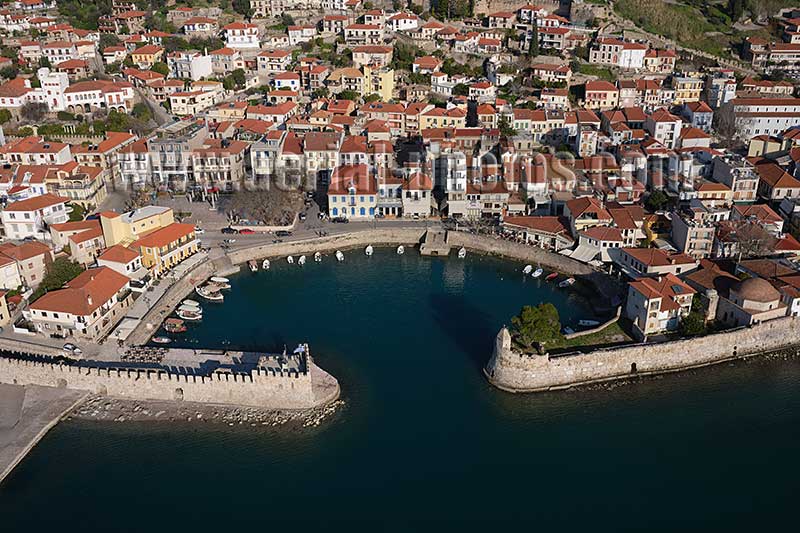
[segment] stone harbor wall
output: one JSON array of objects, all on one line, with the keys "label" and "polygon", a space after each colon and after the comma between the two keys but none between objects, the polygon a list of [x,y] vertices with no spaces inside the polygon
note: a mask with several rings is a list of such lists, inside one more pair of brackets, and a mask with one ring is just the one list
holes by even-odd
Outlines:
[{"label": "stone harbor wall", "polygon": [[800,318],[786,317],[762,323],[754,326],[706,336],[655,344],[642,344],[575,354],[557,356],[521,354],[512,347],[511,336],[506,328],[501,329],[496,338],[494,352],[485,369],[485,373],[491,383],[501,389],[511,392],[531,392],[555,390],[581,385],[677,371],[720,363],[726,361],[758,354],[783,350],[800,350]]},{"label": "stone harbor wall", "polygon": [[215,372],[208,376],[201,376],[172,373],[162,369],[116,369],[82,365],[69,365],[4,356],[0,356],[0,383],[59,387],[87,391],[119,399],[196,402],[210,404],[248,406],[270,409],[305,409],[325,404],[336,399],[339,393],[338,382],[309,359],[309,372],[301,372],[260,368],[247,373]]}]

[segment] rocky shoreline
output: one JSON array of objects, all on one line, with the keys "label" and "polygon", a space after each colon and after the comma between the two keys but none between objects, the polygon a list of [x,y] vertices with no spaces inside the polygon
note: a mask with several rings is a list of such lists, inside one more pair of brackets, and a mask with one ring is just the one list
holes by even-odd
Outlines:
[{"label": "rocky shoreline", "polygon": [[299,428],[308,428],[317,427],[337,413],[346,403],[340,399],[319,407],[300,410],[269,410],[250,407],[238,407],[187,402],[163,402],[115,399],[99,395],[91,395],[67,415],[66,419],[90,420],[121,423],[126,422],[186,422],[223,424],[229,426],[289,426]]}]

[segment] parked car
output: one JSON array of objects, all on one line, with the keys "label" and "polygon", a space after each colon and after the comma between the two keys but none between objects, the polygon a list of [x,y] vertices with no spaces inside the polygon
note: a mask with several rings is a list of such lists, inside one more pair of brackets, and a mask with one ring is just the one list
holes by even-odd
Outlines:
[{"label": "parked car", "polygon": [[223,240],[223,244],[229,245],[235,243],[236,241],[236,239],[228,238]]},{"label": "parked car", "polygon": [[305,214],[304,212],[299,214],[299,220],[301,221],[305,221],[307,217],[306,212]]},{"label": "parked car", "polygon": [[63,345],[63,349],[68,352],[70,352],[75,355],[80,355],[82,354],[82,350],[72,343],[66,343]]},{"label": "parked car", "polygon": [[335,223],[349,223],[349,219],[347,217],[343,217],[339,216],[341,217],[336,217],[331,219],[332,222]]},{"label": "parked car", "polygon": [[195,226],[195,234],[197,235],[201,235],[205,233],[204,229],[198,226]]},{"label": "parked car", "polygon": [[278,237],[288,237],[292,235],[293,234],[289,231],[283,230],[278,230],[280,231],[276,231],[275,234]]},{"label": "parked car", "polygon": [[235,229],[230,227],[224,227],[226,228],[222,228],[221,232],[224,234],[236,234],[239,232]]},{"label": "parked car", "polygon": [[239,234],[254,234],[257,233],[253,230],[248,228],[244,228],[244,229],[239,230]]}]

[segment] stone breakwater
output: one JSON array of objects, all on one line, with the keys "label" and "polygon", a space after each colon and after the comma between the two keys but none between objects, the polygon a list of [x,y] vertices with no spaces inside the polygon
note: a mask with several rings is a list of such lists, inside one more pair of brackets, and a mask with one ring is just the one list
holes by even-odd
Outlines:
[{"label": "stone breakwater", "polygon": [[208,375],[178,374],[163,369],[125,368],[105,368],[84,363],[66,364],[5,356],[0,356],[0,383],[57,387],[86,391],[108,397],[131,400],[180,401],[219,405],[250,406],[265,409],[309,409],[330,403],[338,398],[340,391],[338,381],[308,358],[306,371],[257,368],[248,372],[215,371]]},{"label": "stone breakwater", "polygon": [[494,386],[509,392],[535,392],[557,390],[583,385],[686,370],[766,353],[797,349],[800,344],[800,318],[786,317],[753,326],[706,336],[655,344],[644,344],[565,355],[535,355],[523,354],[513,348],[510,334],[506,328],[501,329],[496,338],[493,355],[483,371]]}]

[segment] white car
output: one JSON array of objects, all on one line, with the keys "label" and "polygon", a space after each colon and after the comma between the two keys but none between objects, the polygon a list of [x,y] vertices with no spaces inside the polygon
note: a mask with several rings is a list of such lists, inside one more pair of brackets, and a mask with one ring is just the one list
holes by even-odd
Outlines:
[{"label": "white car", "polygon": [[82,350],[72,343],[66,343],[62,346],[65,351],[73,353],[74,355],[78,355],[82,354]]},{"label": "white car", "polygon": [[195,226],[194,230],[196,235],[201,235],[205,233],[204,229],[198,226]]}]

